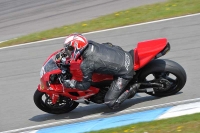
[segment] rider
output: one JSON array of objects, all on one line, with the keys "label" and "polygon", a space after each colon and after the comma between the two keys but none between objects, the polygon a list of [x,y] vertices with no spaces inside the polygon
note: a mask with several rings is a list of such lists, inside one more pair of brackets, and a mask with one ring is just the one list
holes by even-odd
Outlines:
[{"label": "rider", "polygon": [[135,72],[134,73],[133,66],[133,58],[129,52],[124,51],[121,47],[112,45],[111,43],[106,43],[100,44],[90,40],[87,40],[83,35],[75,33],[76,34],[72,34],[67,37],[64,43],[64,48],[65,52],[71,59],[76,61],[77,59],[82,58],[82,62],[80,67],[82,71],[83,75],[83,79],[82,82],[77,81],[73,80],[63,80],[63,85],[67,88],[76,88],[83,91],[89,89],[90,86],[92,81],[92,75],[95,71],[95,73],[109,74],[113,75],[114,79],[108,91],[105,96],[104,101],[111,109],[114,109],[119,107],[119,105],[131,95],[135,94],[136,92],[137,87],[139,87],[139,84],[130,85],[128,88],[126,87],[131,79],[132,79]]}]

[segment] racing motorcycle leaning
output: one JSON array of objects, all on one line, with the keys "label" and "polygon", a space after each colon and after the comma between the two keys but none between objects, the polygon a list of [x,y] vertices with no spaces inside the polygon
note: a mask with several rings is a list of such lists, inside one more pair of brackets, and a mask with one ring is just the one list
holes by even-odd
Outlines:
[{"label": "racing motorcycle leaning", "polygon": [[[91,102],[99,104],[103,104],[105,95],[113,79],[112,75],[94,73],[92,77],[92,83],[90,88],[86,91],[82,91],[77,89],[65,88],[62,83],[61,79],[73,79],[77,81],[82,81],[82,73],[80,69],[81,59],[79,59],[76,61],[67,61],[63,52],[60,63],[55,62],[55,57],[60,51],[62,54],[63,48],[50,55],[44,64],[41,69],[40,76],[40,84],[35,92],[33,97],[35,105],[40,109],[45,112],[55,114],[61,114],[69,112],[73,110],[81,103],[89,104]],[[133,68],[136,73],[133,78],[129,83],[129,85],[133,85],[135,83],[140,83],[140,87],[138,88],[136,93],[146,93],[150,95],[158,97],[162,97],[176,94],[178,92],[183,88],[186,82],[186,73],[182,66],[175,62],[171,60],[165,59],[157,59],[166,54],[170,49],[170,45],[166,38],[159,38],[161,39],[150,40],[138,43],[136,48],[129,51],[132,56],[134,60],[134,68]],[[130,98],[134,97],[135,93],[129,97]]]}]

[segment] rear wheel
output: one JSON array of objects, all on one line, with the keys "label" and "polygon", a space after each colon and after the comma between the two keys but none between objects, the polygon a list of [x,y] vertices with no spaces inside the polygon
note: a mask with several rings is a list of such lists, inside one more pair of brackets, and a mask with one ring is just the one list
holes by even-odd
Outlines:
[{"label": "rear wheel", "polygon": [[37,107],[43,111],[48,113],[55,114],[60,114],[67,113],[73,110],[77,107],[79,103],[76,102],[67,97],[61,96],[60,95],[59,99],[56,104],[53,104],[51,99],[50,96],[43,92],[41,92],[38,90],[36,90],[34,96],[34,102]]},{"label": "rear wheel", "polygon": [[181,90],[184,86],[187,78],[186,73],[182,66],[175,62],[170,60],[166,60],[158,59],[160,60],[155,60],[151,61],[148,65],[143,68],[141,73],[139,76],[139,82],[145,82],[156,83],[160,83],[164,86],[161,87],[153,88],[154,92],[147,92],[147,94],[154,96],[162,97],[163,96],[167,96],[175,94]]}]

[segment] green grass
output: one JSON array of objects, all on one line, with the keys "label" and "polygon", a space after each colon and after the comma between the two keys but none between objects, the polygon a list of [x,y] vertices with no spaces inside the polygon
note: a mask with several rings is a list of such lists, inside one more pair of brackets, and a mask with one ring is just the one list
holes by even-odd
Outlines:
[{"label": "green grass", "polygon": [[75,32],[82,33],[83,33],[105,29],[122,26],[134,24],[151,21],[156,20],[173,17],[190,14],[196,13],[200,13],[200,0],[170,0],[168,1],[163,3],[159,3],[150,5],[141,6],[136,8],[132,8],[127,10],[121,11],[111,14],[104,16],[91,20],[73,24],[71,25],[66,25],[61,27],[48,30],[36,33],[31,34],[14,39],[1,43],[0,42],[0,47],[19,44],[24,43],[47,39],[64,36],[68,35]]},{"label": "green grass", "polygon": [[125,126],[121,127],[104,130],[97,131],[88,133],[200,133],[200,113],[196,113],[198,114],[187,115],[173,118],[160,120],[150,122],[146,122],[135,124]]}]

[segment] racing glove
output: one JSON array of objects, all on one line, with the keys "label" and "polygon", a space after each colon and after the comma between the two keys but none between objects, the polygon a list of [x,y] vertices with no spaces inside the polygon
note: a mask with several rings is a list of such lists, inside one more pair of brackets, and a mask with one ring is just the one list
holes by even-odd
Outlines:
[{"label": "racing glove", "polygon": [[75,88],[76,82],[78,81],[76,81],[72,79],[73,80],[64,80],[63,83],[64,87],[69,88]]},{"label": "racing glove", "polygon": [[62,54],[61,53],[57,53],[59,54],[56,54],[55,59],[56,63],[60,63],[60,62],[62,58]]}]

